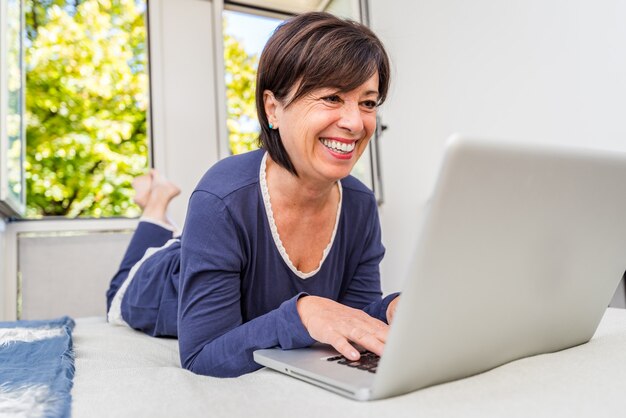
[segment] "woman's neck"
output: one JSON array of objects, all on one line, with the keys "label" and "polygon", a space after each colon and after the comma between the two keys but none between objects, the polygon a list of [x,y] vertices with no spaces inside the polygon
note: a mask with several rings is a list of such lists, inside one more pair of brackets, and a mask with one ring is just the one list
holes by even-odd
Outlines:
[{"label": "woman's neck", "polygon": [[268,154],[266,165],[266,174],[267,182],[273,204],[300,210],[304,212],[310,211],[315,212],[326,207],[330,203],[338,203],[338,190],[336,182],[322,182],[304,179],[294,175],[273,161]]}]

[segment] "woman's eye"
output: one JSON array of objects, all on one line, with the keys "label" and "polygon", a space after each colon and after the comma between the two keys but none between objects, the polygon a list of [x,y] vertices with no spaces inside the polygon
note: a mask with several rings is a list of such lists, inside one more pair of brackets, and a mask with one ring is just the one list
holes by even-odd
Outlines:
[{"label": "woman's eye", "polygon": [[375,101],[371,100],[367,100],[366,102],[365,100],[362,104],[366,109],[371,110],[375,110],[378,105],[379,104]]},{"label": "woman's eye", "polygon": [[327,96],[323,97],[323,100],[329,103],[339,103],[341,100],[339,96],[337,95],[329,95],[331,96]]}]

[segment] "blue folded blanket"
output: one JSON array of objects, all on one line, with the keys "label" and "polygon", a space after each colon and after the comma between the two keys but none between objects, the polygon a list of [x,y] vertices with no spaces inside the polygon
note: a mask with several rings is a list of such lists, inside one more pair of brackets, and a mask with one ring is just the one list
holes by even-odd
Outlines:
[{"label": "blue folded blanket", "polygon": [[72,380],[74,375],[74,359],[71,334],[74,327],[74,321],[68,316],[50,321],[30,321],[0,322],[0,415],[14,416],[63,417],[70,417]]}]

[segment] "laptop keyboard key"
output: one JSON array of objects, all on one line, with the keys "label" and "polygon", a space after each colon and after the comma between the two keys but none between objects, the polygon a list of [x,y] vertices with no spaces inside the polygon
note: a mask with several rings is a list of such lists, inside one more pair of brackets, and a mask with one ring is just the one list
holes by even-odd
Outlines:
[{"label": "laptop keyboard key", "polygon": [[355,361],[350,360],[341,355],[330,357],[329,356],[326,360],[330,362],[336,362],[336,364],[343,365],[372,373],[376,373],[377,368],[380,357],[372,352],[363,351],[359,360]]}]

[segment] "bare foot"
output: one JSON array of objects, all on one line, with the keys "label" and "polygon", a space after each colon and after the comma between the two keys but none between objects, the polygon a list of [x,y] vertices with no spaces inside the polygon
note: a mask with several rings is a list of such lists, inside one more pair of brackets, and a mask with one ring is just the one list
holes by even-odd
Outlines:
[{"label": "bare foot", "polygon": [[134,178],[132,182],[132,186],[135,191],[135,195],[133,200],[143,211],[149,199],[152,182],[152,175],[153,169],[150,172],[144,175]]},{"label": "bare foot", "polygon": [[143,216],[149,218],[172,225],[167,216],[167,209],[171,200],[180,194],[180,189],[174,184],[159,174],[156,170],[151,170],[151,182],[148,197],[145,205],[143,208]]}]

